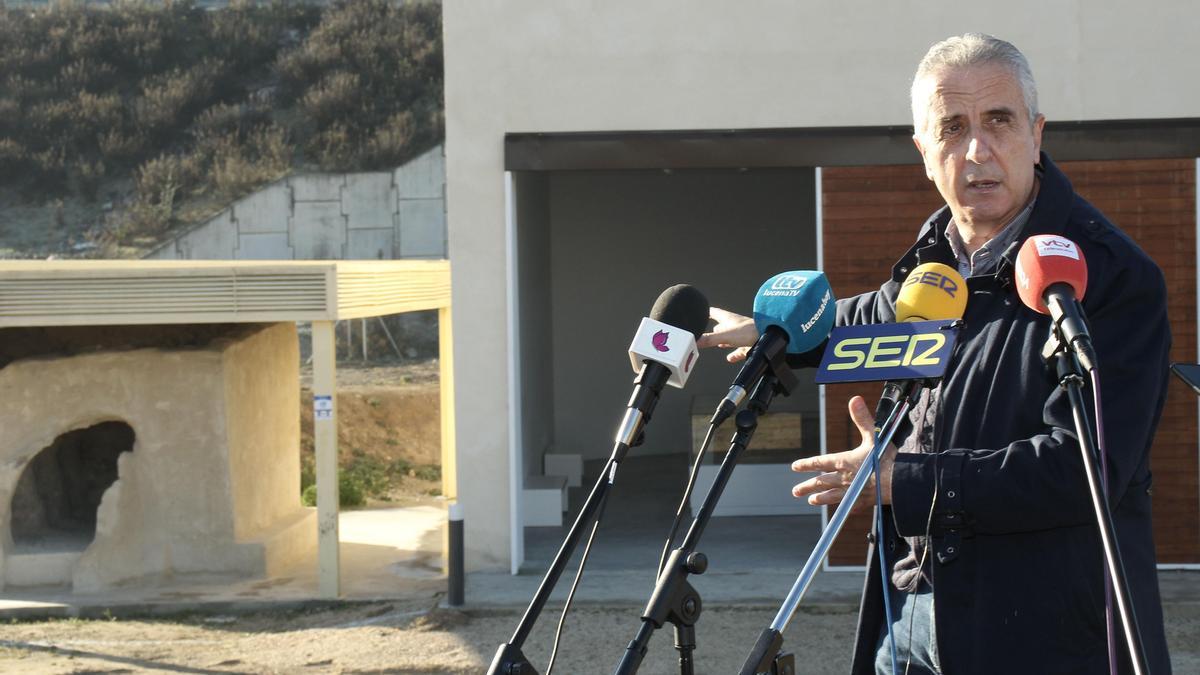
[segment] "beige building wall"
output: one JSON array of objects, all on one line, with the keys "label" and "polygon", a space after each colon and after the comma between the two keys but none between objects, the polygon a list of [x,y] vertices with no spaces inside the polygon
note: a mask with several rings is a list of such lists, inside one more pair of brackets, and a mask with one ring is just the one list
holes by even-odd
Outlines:
[{"label": "beige building wall", "polygon": [[1039,84],[1041,108],[1051,120],[1096,120],[1195,117],[1200,111],[1200,64],[1194,38],[1200,28],[1200,14],[1189,0],[1135,3],[1112,0],[1045,3],[1023,0],[991,5],[951,5],[923,2],[821,2],[696,0],[565,3],[548,0],[446,0],[444,4],[447,130],[447,203],[455,314],[456,402],[460,500],[464,506],[469,567],[507,567],[510,559],[509,428],[508,315],[503,143],[505,133],[909,125],[908,85],[915,65],[930,44],[947,36],[973,30],[989,32],[1013,42],[1029,56]]}]

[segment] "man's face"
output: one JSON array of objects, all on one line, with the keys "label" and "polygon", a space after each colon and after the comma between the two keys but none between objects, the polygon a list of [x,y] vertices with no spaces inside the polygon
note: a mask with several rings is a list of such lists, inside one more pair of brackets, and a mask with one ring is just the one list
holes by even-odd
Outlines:
[{"label": "man's face", "polygon": [[1006,67],[995,63],[963,68],[943,68],[926,77],[917,90],[919,99],[928,101],[925,117],[913,139],[923,158],[927,174],[949,206],[957,223],[970,228],[976,235],[991,236],[1022,210],[1031,195],[1034,182],[1034,165],[1038,162],[1044,117],[1030,120],[1018,81]]}]

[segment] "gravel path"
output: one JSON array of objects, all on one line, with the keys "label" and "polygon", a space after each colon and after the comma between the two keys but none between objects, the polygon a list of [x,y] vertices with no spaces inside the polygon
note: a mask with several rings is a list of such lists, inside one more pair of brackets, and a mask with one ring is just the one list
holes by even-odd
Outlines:
[{"label": "gravel path", "polygon": [[[460,611],[440,609],[411,601],[347,605],[310,611],[232,616],[184,617],[174,620],[65,620],[8,624],[0,632],[0,673],[483,673],[499,644],[508,639],[519,618],[520,609]],[[610,673],[638,625],[636,607],[583,606],[571,612],[555,673]],[[776,607],[708,606],[697,627],[696,673],[736,673],[759,631],[772,620]],[[853,608],[801,607],[784,636],[790,649],[797,650],[798,671],[806,673],[846,673],[854,626]],[[1168,628],[1176,673],[1200,672],[1200,607],[1190,604],[1168,608]],[[640,672],[650,675],[678,673],[670,628],[656,633]],[[523,650],[543,675],[557,613],[545,613]]]}]

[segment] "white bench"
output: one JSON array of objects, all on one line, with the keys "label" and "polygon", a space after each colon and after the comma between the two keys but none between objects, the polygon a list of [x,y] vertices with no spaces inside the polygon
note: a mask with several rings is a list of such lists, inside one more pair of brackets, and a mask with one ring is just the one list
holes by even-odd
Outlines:
[{"label": "white bench", "polygon": [[582,454],[546,453],[543,460],[543,474],[550,476],[566,476],[568,487],[578,487],[582,486],[583,466]]},{"label": "white bench", "polygon": [[547,526],[560,527],[562,523],[562,513],[567,509],[567,477],[552,475],[527,476],[522,494],[523,500],[523,526]]}]

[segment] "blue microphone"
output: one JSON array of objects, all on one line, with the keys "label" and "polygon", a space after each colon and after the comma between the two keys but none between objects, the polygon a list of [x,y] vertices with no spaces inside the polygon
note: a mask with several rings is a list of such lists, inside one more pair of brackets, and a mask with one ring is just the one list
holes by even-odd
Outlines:
[{"label": "blue microphone", "polygon": [[729,392],[719,405],[710,422],[714,426],[719,426],[732,414],[769,368],[783,367],[783,353],[800,354],[817,348],[825,341],[833,327],[836,304],[829,282],[822,271],[791,271],[775,275],[762,284],[755,297],[753,315],[760,337],[749,353]]}]

